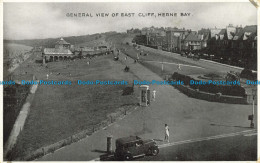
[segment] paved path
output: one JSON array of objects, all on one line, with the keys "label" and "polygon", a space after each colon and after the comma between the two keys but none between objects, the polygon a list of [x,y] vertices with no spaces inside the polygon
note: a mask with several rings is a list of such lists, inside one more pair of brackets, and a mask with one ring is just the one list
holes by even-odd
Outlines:
[{"label": "paved path", "polygon": [[[167,123],[170,129],[170,143],[175,142],[192,139],[238,132],[251,129],[248,127],[250,123],[247,119],[252,110],[251,106],[247,105],[226,104],[206,101],[190,98],[176,90],[174,87],[165,85],[151,85],[149,89],[157,91],[155,101],[153,101],[149,107],[140,107],[130,115],[108,127],[95,133],[89,137],[84,139],[81,141],[65,147],[53,153],[40,158],[41,161],[81,161],[92,160],[105,153],[106,147],[106,137],[113,134],[113,149],[115,148],[114,143],[115,139],[126,136],[133,135],[137,135],[146,139],[155,139],[158,143],[160,145],[164,144],[164,124]],[[133,73],[141,79],[150,81],[155,80],[161,81],[162,79],[157,75],[141,65],[129,58],[125,61],[125,57],[122,53],[119,61],[131,67],[129,73]],[[125,66],[121,65],[120,70]]]}]

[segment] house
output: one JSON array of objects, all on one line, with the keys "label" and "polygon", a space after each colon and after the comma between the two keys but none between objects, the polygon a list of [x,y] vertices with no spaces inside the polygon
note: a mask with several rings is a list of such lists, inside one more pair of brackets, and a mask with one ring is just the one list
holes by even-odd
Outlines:
[{"label": "house", "polygon": [[141,35],[137,37],[137,40],[139,41],[135,41],[139,44],[148,45],[152,47],[161,49],[164,45],[165,43],[165,39],[166,33],[164,28],[163,27],[159,28],[153,27],[153,26],[149,28],[142,28],[141,31]]},{"label": "house", "polygon": [[202,29],[198,31],[199,36],[201,40],[201,49],[207,48],[208,46],[208,42],[210,38],[210,29],[206,29],[202,28]]},{"label": "house", "polygon": [[184,29],[172,28],[174,29],[169,29],[166,33],[166,50],[173,52],[180,51],[182,50],[182,45],[184,38],[188,35],[188,31],[183,28]]},{"label": "house", "polygon": [[250,66],[246,68],[256,69],[257,66],[255,61],[257,60],[257,27],[256,25],[252,25],[250,26],[246,26],[234,35],[231,47],[232,47],[232,55],[241,60],[243,60],[243,63],[245,67],[248,66]]},{"label": "house", "polygon": [[201,48],[201,41],[202,43],[201,37],[197,32],[193,31],[191,31],[184,40],[183,42],[183,46],[182,49],[185,50],[200,50]]}]

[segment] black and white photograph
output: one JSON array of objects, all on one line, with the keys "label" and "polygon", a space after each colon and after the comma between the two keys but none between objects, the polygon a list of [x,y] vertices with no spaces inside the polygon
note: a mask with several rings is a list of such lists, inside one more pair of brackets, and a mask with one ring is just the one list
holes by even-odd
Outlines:
[{"label": "black and white photograph", "polygon": [[259,1],[253,0],[211,2],[195,0],[187,1],[97,1],[74,1],[23,2],[2,0],[3,15],[2,26],[3,38],[1,57],[1,113],[3,118],[2,129],[2,147],[1,161],[16,161],[185,161],[257,161],[259,157],[257,146],[258,111],[257,88],[260,83],[257,76],[258,68],[257,45],[258,13]]}]

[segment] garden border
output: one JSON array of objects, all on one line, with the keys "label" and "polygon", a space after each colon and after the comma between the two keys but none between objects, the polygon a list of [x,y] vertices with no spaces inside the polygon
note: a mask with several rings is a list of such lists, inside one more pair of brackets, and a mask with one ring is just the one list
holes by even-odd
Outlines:
[{"label": "garden border", "polygon": [[181,85],[174,85],[175,87],[176,88],[183,93],[188,96],[191,97],[198,99],[210,101],[214,102],[218,102],[234,104],[250,104],[250,102],[248,102],[248,98],[246,97],[231,96],[218,94],[218,93],[216,94],[204,92],[187,87],[189,86]]}]

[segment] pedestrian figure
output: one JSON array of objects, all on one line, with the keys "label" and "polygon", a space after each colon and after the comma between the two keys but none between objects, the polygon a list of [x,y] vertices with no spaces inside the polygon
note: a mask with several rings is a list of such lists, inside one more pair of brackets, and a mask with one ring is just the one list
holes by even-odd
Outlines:
[{"label": "pedestrian figure", "polygon": [[47,76],[47,80],[48,80],[49,74],[45,75]]},{"label": "pedestrian figure", "polygon": [[156,90],[153,90],[153,94],[152,95],[153,101],[155,101],[156,94]]},{"label": "pedestrian figure", "polygon": [[127,59],[127,55],[125,58],[125,62]]},{"label": "pedestrian figure", "polygon": [[177,70],[181,70],[181,66],[182,65],[178,64]]},{"label": "pedestrian figure", "polygon": [[124,72],[128,72],[130,68],[127,66],[126,66],[124,70],[126,71]]},{"label": "pedestrian figure", "polygon": [[167,124],[165,124],[165,139],[164,140],[168,142],[169,142],[169,128]]},{"label": "pedestrian figure", "polygon": [[87,64],[89,65],[90,63],[88,60]]}]

